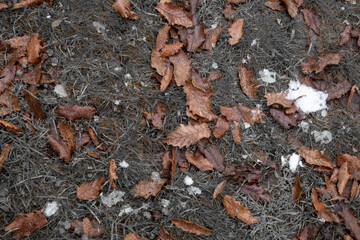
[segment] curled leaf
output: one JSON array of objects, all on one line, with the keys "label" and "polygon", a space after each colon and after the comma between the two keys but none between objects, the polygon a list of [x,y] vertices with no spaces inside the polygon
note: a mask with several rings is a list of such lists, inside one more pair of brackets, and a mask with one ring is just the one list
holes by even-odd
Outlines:
[{"label": "curled leaf", "polygon": [[99,192],[101,188],[101,185],[104,179],[105,178],[101,177],[90,182],[86,182],[80,185],[76,188],[77,194],[77,198],[81,200],[87,200],[96,199],[98,196]]},{"label": "curled leaf", "polygon": [[60,115],[71,121],[72,121],[83,118],[89,119],[94,115],[96,111],[95,108],[86,106],[71,105],[71,106],[58,106],[55,112]]},{"label": "curled leaf", "polygon": [[172,56],[180,51],[183,46],[183,43],[182,43],[178,41],[178,42],[170,44],[166,44],[161,50],[161,52],[160,57],[168,57]]},{"label": "curled leaf", "polygon": [[58,154],[60,159],[64,159],[66,163],[68,163],[71,157],[71,150],[69,147],[58,140],[53,136],[49,134],[48,133],[47,138],[49,143],[54,151]]},{"label": "curled leaf", "polygon": [[10,144],[5,144],[1,152],[0,157],[0,171],[2,167],[3,166],[5,161],[7,160],[9,152],[10,152],[12,145]]},{"label": "curled leaf", "polygon": [[181,219],[172,219],[172,221],[171,221],[175,226],[179,228],[185,232],[193,233],[197,235],[202,235],[209,236],[214,234],[215,232],[209,229],[191,222]]},{"label": "curled leaf", "polygon": [[193,22],[192,21],[189,17],[185,10],[182,9],[182,8],[172,4],[173,3],[158,3],[157,7],[155,9],[168,20],[168,22],[172,25],[176,24],[179,25],[189,28],[193,26]]},{"label": "curled leaf", "polygon": [[301,67],[303,72],[306,74],[308,74],[312,72],[319,73],[324,70],[325,67],[329,65],[338,65],[342,57],[340,54],[332,52],[326,52],[318,57],[317,59],[311,56],[308,56],[306,60],[301,63]]},{"label": "curled leaf", "polygon": [[18,127],[4,120],[1,120],[0,118],[0,128],[2,128],[6,130],[8,132],[12,134],[17,135],[23,133],[24,133],[24,131]]},{"label": "curled leaf", "polygon": [[115,0],[115,2],[112,6],[116,12],[120,13],[121,17],[126,18],[132,20],[137,20],[141,17],[139,15],[134,12],[130,10],[131,6],[131,4],[130,0]]},{"label": "curled leaf", "polygon": [[109,167],[109,171],[108,169],[109,175],[109,181],[112,187],[112,188],[116,188],[116,185],[114,181],[118,179],[116,172],[116,164],[114,159],[110,159],[109,164],[108,162]]},{"label": "curled leaf", "polygon": [[225,180],[223,181],[217,185],[214,191],[213,195],[213,199],[217,198],[217,197],[223,190],[227,181]]},{"label": "curled leaf", "polygon": [[242,204],[231,197],[227,195],[223,198],[222,202],[226,211],[230,216],[235,217],[242,221],[246,224],[249,225],[258,223],[257,219],[256,218],[252,216],[251,212]]},{"label": "curled leaf", "polygon": [[302,189],[300,183],[300,176],[298,173],[294,179],[294,184],[293,182],[291,190],[292,192],[292,198],[295,203],[299,204],[301,193],[302,195]]}]

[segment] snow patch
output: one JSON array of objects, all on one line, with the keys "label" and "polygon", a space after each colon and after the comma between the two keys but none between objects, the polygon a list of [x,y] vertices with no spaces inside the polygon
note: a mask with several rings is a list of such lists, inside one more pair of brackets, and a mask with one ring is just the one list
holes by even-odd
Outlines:
[{"label": "snow patch", "polygon": [[54,91],[59,97],[63,97],[64,98],[68,96],[68,94],[67,94],[65,89],[63,85],[59,84],[57,84],[54,89]]},{"label": "snow patch", "polygon": [[316,90],[297,81],[290,81],[289,86],[288,94],[286,98],[290,100],[295,100],[294,102],[295,106],[299,108],[302,112],[307,113],[315,112],[321,110],[325,109],[327,108],[326,103],[326,101],[328,94],[325,93],[321,91]]},{"label": "snow patch", "polygon": [[190,195],[200,195],[202,193],[200,189],[196,187],[192,186],[187,189],[187,190]]},{"label": "snow patch", "polygon": [[99,22],[95,21],[92,23],[97,32],[101,34],[105,33],[106,27],[102,24]]},{"label": "snow patch", "polygon": [[112,207],[112,206],[117,204],[118,202],[123,201],[123,198],[125,194],[126,193],[119,190],[115,190],[107,196],[101,195],[101,200],[104,205],[108,207]]},{"label": "snow patch", "polygon": [[218,69],[218,64],[215,62],[212,63],[212,68],[214,69]]},{"label": "snow patch", "polygon": [[308,122],[304,121],[302,121],[301,123],[300,121],[299,127],[301,127],[301,128],[304,132],[308,132],[310,125]]},{"label": "snow patch", "polygon": [[322,117],[326,117],[327,115],[327,111],[326,110],[322,110],[321,115]]},{"label": "snow patch", "polygon": [[151,179],[156,180],[157,180],[161,178],[159,173],[157,172],[152,172],[151,177]]},{"label": "snow patch", "polygon": [[315,130],[311,132],[312,136],[313,134],[316,142],[318,142],[320,141],[322,144],[327,144],[331,142],[332,140],[332,136],[331,132],[326,130],[321,132]]},{"label": "snow patch", "polygon": [[301,160],[300,155],[293,153],[293,154],[286,156],[281,156],[281,160],[282,166],[284,166],[288,164],[290,169],[292,172],[296,172],[298,166],[302,167],[304,166]]},{"label": "snow patch", "polygon": [[251,44],[251,48],[252,47],[258,44],[258,39],[254,39]]},{"label": "snow patch", "polygon": [[161,204],[163,208],[167,208],[170,204],[170,200],[165,199],[161,199]]},{"label": "snow patch", "polygon": [[47,202],[46,205],[45,210],[43,212],[46,217],[52,216],[53,215],[58,211],[59,207],[58,203],[55,201],[51,202]]},{"label": "snow patch", "polygon": [[189,186],[193,184],[194,182],[192,178],[188,176],[186,176],[184,180],[184,183]]},{"label": "snow patch", "polygon": [[118,216],[121,217],[122,215],[131,213],[135,210],[128,204],[124,206],[123,205],[122,211],[121,209]]},{"label": "snow patch", "polygon": [[251,127],[251,124],[250,124],[246,122],[244,124],[244,128],[246,129]]},{"label": "snow patch", "polygon": [[259,73],[260,76],[262,81],[268,83],[272,83],[276,82],[276,72],[272,72],[267,69],[262,69],[264,70],[260,70]]},{"label": "snow patch", "polygon": [[121,161],[123,162],[120,162],[119,166],[123,168],[128,168],[129,166],[129,164],[125,161]]}]

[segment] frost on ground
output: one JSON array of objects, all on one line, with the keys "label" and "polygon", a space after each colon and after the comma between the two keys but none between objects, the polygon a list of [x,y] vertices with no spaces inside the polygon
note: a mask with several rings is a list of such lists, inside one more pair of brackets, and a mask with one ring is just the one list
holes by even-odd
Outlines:
[{"label": "frost on ground", "polygon": [[295,172],[297,171],[297,167],[299,166],[303,167],[303,164],[300,159],[301,159],[299,154],[294,153],[288,156],[282,156],[281,158],[282,166],[289,165],[289,169],[293,172]]},{"label": "frost on ground", "polygon": [[326,101],[328,94],[325,93],[321,91],[315,90],[315,89],[308,86],[304,85],[297,81],[290,81],[289,86],[288,94],[286,98],[290,100],[295,100],[294,102],[295,106],[305,113],[310,113],[325,109],[327,108]]},{"label": "frost on ground", "polygon": [[46,205],[46,206],[43,212],[46,217],[52,216],[53,215],[58,211],[59,207],[58,203],[55,201],[51,202],[47,202]]},{"label": "frost on ground", "polygon": [[123,198],[125,194],[126,193],[119,190],[115,190],[107,196],[101,195],[101,200],[104,205],[108,207],[112,207],[112,206],[117,204],[118,202],[123,201]]},{"label": "frost on ground", "polygon": [[262,69],[264,70],[260,70],[259,73],[260,76],[262,81],[268,83],[272,83],[276,82],[276,72],[272,72],[267,69]]},{"label": "frost on ground", "polygon": [[313,134],[316,142],[321,142],[321,144],[327,144],[331,142],[332,140],[332,136],[331,132],[326,130],[321,132],[315,130],[311,132],[312,136]]},{"label": "frost on ground", "polygon": [[186,176],[184,180],[184,183],[189,186],[193,184],[194,182],[192,178],[188,176]]}]

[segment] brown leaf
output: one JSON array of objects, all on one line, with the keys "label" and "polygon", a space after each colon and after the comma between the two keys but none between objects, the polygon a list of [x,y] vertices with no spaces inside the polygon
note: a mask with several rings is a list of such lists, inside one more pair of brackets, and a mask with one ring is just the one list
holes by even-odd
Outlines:
[{"label": "brown leaf", "polygon": [[276,104],[280,105],[285,108],[289,108],[295,105],[293,105],[294,100],[290,100],[285,97],[288,95],[287,91],[282,91],[277,93],[275,92],[271,92],[266,94],[265,97],[267,100],[267,106],[270,106]]},{"label": "brown leaf", "polygon": [[174,177],[173,173],[172,175],[173,166],[175,158],[171,156],[170,152],[167,152],[163,155],[162,160],[162,166],[163,168],[161,174],[160,173],[161,178],[165,178],[170,179]]},{"label": "brown leaf", "polygon": [[0,116],[3,117],[13,112],[14,111],[20,111],[21,109],[19,104],[18,99],[15,95],[11,93],[9,89],[7,89],[1,94],[0,95]]},{"label": "brown leaf", "polygon": [[197,235],[202,235],[209,236],[214,234],[215,232],[209,229],[191,222],[181,219],[172,219],[172,221],[171,221],[174,225],[182,230],[182,231],[196,234]]},{"label": "brown leaf", "polygon": [[223,116],[220,116],[217,120],[215,125],[213,129],[213,134],[216,138],[220,138],[229,130],[230,126],[230,122],[226,120],[227,119]]},{"label": "brown leaf", "polygon": [[31,64],[37,64],[39,61],[40,53],[41,47],[42,49],[43,44],[41,40],[39,40],[39,34],[35,33],[37,34],[32,34],[28,43],[26,51],[27,51],[28,61]]},{"label": "brown leaf", "polygon": [[307,9],[302,9],[302,12],[307,26],[311,29],[318,35],[320,35],[320,32],[322,21],[321,17],[316,14],[313,12]]},{"label": "brown leaf", "polygon": [[151,196],[156,196],[163,186],[168,180],[169,179],[145,179],[136,184],[136,186],[131,190],[131,194],[135,197],[143,197],[146,199]]},{"label": "brown leaf", "polygon": [[[6,9],[9,8],[8,4],[1,2],[0,3],[0,12],[2,9]],[[1,52],[1,47],[0,50]]]},{"label": "brown leaf", "polygon": [[291,118],[282,111],[279,111],[281,110],[271,108],[269,112],[272,117],[285,129],[290,129],[290,127],[296,127],[297,125],[297,123],[295,119]]},{"label": "brown leaf", "polygon": [[292,189],[291,187],[292,193],[292,198],[294,202],[298,205],[299,205],[300,198],[303,191],[300,184],[300,176],[298,173],[294,179],[294,183],[292,185]]},{"label": "brown leaf", "polygon": [[71,227],[72,229],[79,228],[81,232],[81,234],[84,234],[91,238],[96,238],[102,235],[104,231],[103,227],[94,219],[91,220],[91,222],[88,218],[84,218],[82,221],[78,220],[76,220],[71,223]]},{"label": "brown leaf", "polygon": [[187,172],[188,171],[190,166],[186,159],[185,153],[186,152],[177,148],[175,149],[177,150],[173,149],[172,152],[173,156],[175,156],[175,161],[178,165],[180,167],[180,171],[181,173],[184,168]]},{"label": "brown leaf", "polygon": [[24,51],[24,55],[26,50],[26,49],[31,36],[29,35],[25,35],[21,37],[17,36],[12,38],[5,41],[8,45],[9,44],[12,49],[20,49]]},{"label": "brown leaf", "polygon": [[44,120],[46,119],[45,116],[42,106],[41,102],[30,92],[32,90],[28,91],[25,90],[21,93],[23,93],[25,101],[26,101],[30,112],[32,113],[35,120]]},{"label": "brown leaf", "polygon": [[15,3],[13,7],[14,11],[15,9],[19,9],[25,7],[31,8],[32,7],[43,3],[46,0],[23,0],[19,3]]},{"label": "brown leaf", "polygon": [[329,199],[333,199],[338,198],[336,199],[342,200],[343,198],[339,196],[339,194],[336,186],[334,182],[332,182],[324,173],[324,178],[326,186],[321,189],[316,188],[317,192]]},{"label": "brown leaf", "polygon": [[285,5],[288,12],[291,17],[294,18],[297,16],[298,12],[298,8],[302,5],[303,1],[304,0],[281,0]]},{"label": "brown leaf", "polygon": [[217,198],[217,197],[223,190],[227,181],[228,180],[225,180],[223,181],[217,185],[214,191],[213,195],[213,199]]},{"label": "brown leaf", "polygon": [[358,85],[354,84],[351,89],[348,100],[347,101],[346,106],[348,107],[351,102],[352,99],[355,93],[356,87]]},{"label": "brown leaf", "polygon": [[324,90],[328,95],[326,101],[329,101],[333,99],[337,99],[341,97],[348,92],[351,88],[351,83],[345,80],[343,81],[342,81],[335,83],[334,82],[328,85]]},{"label": "brown leaf", "polygon": [[207,79],[202,76],[197,70],[193,69],[192,70],[192,78],[191,78],[193,86],[194,86],[205,93],[208,92],[208,93],[212,93],[211,85],[208,83]]},{"label": "brown leaf", "polygon": [[348,164],[348,171],[350,174],[350,178],[360,180],[360,159],[355,156],[352,156],[348,154],[337,154],[337,165],[340,166],[342,166],[346,161]]},{"label": "brown leaf", "polygon": [[286,9],[285,5],[280,1],[282,0],[272,0],[265,2],[264,6],[271,8],[269,9],[280,11],[285,11]]},{"label": "brown leaf", "polygon": [[104,177],[100,177],[90,182],[87,182],[83,183],[76,188],[77,194],[77,198],[81,200],[89,200],[96,199],[98,196],[99,192],[101,188],[101,185],[104,179]]},{"label": "brown leaf", "polygon": [[198,23],[192,28],[187,29],[187,51],[190,52],[196,52],[199,47],[203,44],[206,39],[206,36],[204,30],[204,26],[202,23]]},{"label": "brown leaf", "polygon": [[326,220],[324,221],[330,222],[335,221],[336,223],[340,223],[340,221],[337,215],[333,213],[328,209],[327,208],[325,204],[318,199],[318,195],[314,187],[312,190],[311,197],[311,201],[313,205],[317,212],[317,216],[321,219]]},{"label": "brown leaf", "polygon": [[246,0],[224,0],[226,3],[239,4],[241,3],[242,4],[246,2]]},{"label": "brown leaf", "polygon": [[87,131],[82,131],[84,132],[78,132],[75,137],[74,139],[75,143],[75,148],[77,151],[83,146],[91,141],[91,139]]},{"label": "brown leaf", "polygon": [[329,65],[338,65],[342,57],[340,54],[332,52],[326,52],[318,57],[317,59],[311,56],[308,56],[306,60],[301,63],[301,66],[303,73],[307,74],[311,73],[315,70],[315,73],[319,73],[324,70],[325,67]]},{"label": "brown leaf", "polygon": [[176,238],[171,236],[168,232],[169,231],[164,230],[164,229],[161,224],[159,220],[159,222],[158,227],[160,236],[159,237],[157,240],[176,240]]},{"label": "brown leaf", "polygon": [[223,10],[224,17],[229,20],[233,20],[235,17],[235,7],[233,5],[229,4],[225,4],[225,6]]},{"label": "brown leaf", "polygon": [[1,70],[0,75],[0,93],[4,92],[7,88],[8,89],[12,81],[14,81],[15,77],[15,74],[16,70],[15,66],[12,66],[8,64]]},{"label": "brown leaf", "polygon": [[183,26],[187,28],[189,28],[193,26],[193,22],[192,21],[189,17],[186,11],[179,7],[170,3],[158,3],[157,7],[155,9],[162,15],[166,18],[171,25],[175,25],[175,24]]},{"label": "brown leaf", "polygon": [[66,163],[68,163],[71,157],[71,151],[70,147],[62,143],[53,136],[49,134],[48,133],[47,138],[49,143],[54,151],[58,154],[60,159],[64,159]]},{"label": "brown leaf", "polygon": [[344,30],[341,34],[341,38],[339,42],[339,45],[342,46],[349,42],[352,37],[351,32],[353,28],[351,25],[347,25]]},{"label": "brown leaf", "polygon": [[184,125],[182,124],[178,127],[172,132],[165,138],[166,139],[161,140],[167,144],[174,146],[177,146],[181,148],[185,146],[188,147],[203,138],[208,138],[211,136],[211,132],[209,128],[207,123],[201,123],[203,124]]},{"label": "brown leaf", "polygon": [[[154,49],[151,54],[151,66],[156,69],[157,73],[162,76],[165,76],[166,72],[168,69],[168,64],[166,58],[160,57],[161,53],[158,51],[157,51]],[[175,69],[176,71],[176,68]]]},{"label": "brown leaf", "polygon": [[299,150],[298,152],[302,158],[304,158],[307,163],[311,165],[316,165],[325,167],[333,169],[334,167],[334,163],[329,160],[322,154],[321,154],[319,150],[313,150],[310,148],[306,146],[302,146]]},{"label": "brown leaf", "polygon": [[144,111],[143,113],[145,116],[147,120],[151,121],[152,125],[160,130],[161,130],[163,126],[162,126],[163,124],[162,120],[163,120],[166,114],[166,109],[164,104],[162,103],[158,103],[156,107],[156,112],[148,112]]},{"label": "brown leaf", "polygon": [[0,118],[0,128],[6,129],[4,130],[12,134],[17,135],[23,133],[24,133],[24,131],[18,127],[4,120],[1,120]]},{"label": "brown leaf", "polygon": [[86,151],[88,155],[92,157],[97,159],[101,159],[101,157],[99,155],[92,151],[87,149]]},{"label": "brown leaf", "polygon": [[228,41],[230,45],[234,45],[237,44],[242,37],[243,33],[243,29],[244,19],[241,18],[232,23],[228,30],[228,34],[229,34],[231,38],[228,39]]},{"label": "brown leaf", "polygon": [[238,190],[239,192],[247,195],[256,201],[260,201],[262,203],[270,203],[272,200],[271,196],[267,193],[265,191],[261,185],[257,185],[256,183],[244,183]]},{"label": "brown leaf", "polygon": [[343,195],[343,192],[348,181],[350,177],[350,175],[348,171],[348,162],[344,162],[341,166],[338,173],[338,180],[339,178],[337,185],[338,191],[340,195]]},{"label": "brown leaf", "polygon": [[124,238],[124,240],[150,240],[147,238],[143,238],[138,235],[135,233],[131,233],[127,234]]},{"label": "brown leaf", "polygon": [[244,124],[247,123],[254,125],[255,123],[259,123],[261,119],[265,118],[265,114],[263,112],[256,108],[252,108],[248,107],[242,105],[242,103],[237,103],[239,104],[233,107],[221,106],[220,105],[220,110],[222,115],[223,115],[230,121],[235,121],[240,123],[243,122]]},{"label": "brown leaf", "polygon": [[88,126],[87,130],[89,134],[89,136],[90,138],[97,148],[98,149],[101,151],[105,151],[106,149],[106,145],[105,147],[103,143],[100,143],[100,142],[95,133],[93,129],[89,127]]},{"label": "brown leaf", "polygon": [[71,106],[58,106],[55,112],[60,115],[71,121],[72,121],[83,118],[89,119],[94,115],[96,111],[95,108],[86,106],[71,105]]},{"label": "brown leaf", "polygon": [[141,17],[139,15],[134,12],[130,10],[131,6],[131,4],[130,0],[115,0],[115,2],[112,6],[116,12],[120,13],[121,17],[126,18],[132,20],[137,20]]},{"label": "brown leaf", "polygon": [[236,144],[240,144],[241,142],[241,135],[240,124],[238,122],[234,122],[233,126],[232,127],[232,135],[233,139]]},{"label": "brown leaf", "polygon": [[182,51],[181,51],[176,54],[172,56],[169,57],[170,62],[173,64],[174,68],[174,79],[176,83],[177,86],[183,86],[190,78],[191,80],[191,71],[192,69],[191,64],[191,60],[189,60],[186,54]]},{"label": "brown leaf", "polygon": [[158,52],[163,48],[164,48],[168,39],[169,32],[171,27],[167,22],[159,31],[157,36],[155,48],[154,50]]},{"label": "brown leaf", "polygon": [[116,185],[114,181],[116,181],[118,178],[116,172],[116,164],[114,159],[110,159],[109,163],[108,164],[109,168],[108,172],[109,170],[109,181],[112,187],[112,188],[116,188]]},{"label": "brown leaf", "polygon": [[360,227],[358,221],[358,220],[350,211],[348,207],[344,207],[341,212],[340,210],[338,213],[344,220],[345,225],[347,229],[351,232],[351,236],[358,240],[359,238],[360,240]]},{"label": "brown leaf", "polygon": [[167,57],[172,56],[179,52],[183,46],[183,43],[182,43],[178,41],[178,42],[170,44],[165,44],[165,45],[161,50],[160,58],[161,57]]},{"label": "brown leaf", "polygon": [[258,183],[260,180],[261,175],[262,171],[254,168],[245,164],[236,164],[238,165],[233,165],[226,168],[223,174],[225,176],[232,176],[234,180],[245,180],[249,183]]},{"label": "brown leaf", "polygon": [[359,184],[357,180],[354,180],[351,188],[350,201],[351,202],[359,191]]},{"label": "brown leaf", "polygon": [[2,169],[2,165],[3,166],[5,161],[7,160],[9,152],[10,152],[12,145],[13,144],[5,144],[1,152],[0,157],[0,170]]},{"label": "brown leaf", "polygon": [[213,50],[220,35],[224,28],[223,26],[219,26],[214,29],[205,29],[204,32],[206,36],[205,40],[202,46],[202,48],[206,50],[211,51]]},{"label": "brown leaf", "polygon": [[222,152],[216,144],[214,143],[209,142],[207,139],[202,139],[204,140],[200,140],[197,145],[199,149],[206,158],[207,159],[212,163],[217,171],[222,172],[225,170],[225,166],[224,159]]},{"label": "brown leaf", "polygon": [[248,225],[259,223],[258,222],[256,218],[252,216],[251,212],[238,201],[227,195],[223,198],[222,202],[227,213],[229,215],[233,217],[235,216],[236,217],[243,222]]},{"label": "brown leaf", "polygon": [[189,152],[185,152],[185,156],[187,161],[191,164],[195,166],[200,170],[205,171],[209,171],[213,170],[214,166],[213,164],[200,153],[199,152],[193,153]]},{"label": "brown leaf", "polygon": [[310,240],[315,239],[316,235],[317,236],[320,229],[320,226],[319,226],[315,224],[307,224],[303,229],[298,235],[292,238],[292,240]]},{"label": "brown leaf", "polygon": [[75,142],[73,132],[69,124],[61,120],[59,120],[58,123],[58,127],[60,135],[64,140],[67,144],[71,151],[73,150],[75,146]]},{"label": "brown leaf", "polygon": [[251,98],[254,98],[256,95],[257,89],[256,91],[257,84],[253,82],[253,77],[252,73],[248,68],[240,66],[238,69],[238,73],[241,87],[244,93]]},{"label": "brown leaf", "polygon": [[165,91],[166,89],[169,85],[173,77],[173,73],[172,68],[169,63],[168,65],[167,63],[167,68],[165,74],[161,80],[160,91]]}]

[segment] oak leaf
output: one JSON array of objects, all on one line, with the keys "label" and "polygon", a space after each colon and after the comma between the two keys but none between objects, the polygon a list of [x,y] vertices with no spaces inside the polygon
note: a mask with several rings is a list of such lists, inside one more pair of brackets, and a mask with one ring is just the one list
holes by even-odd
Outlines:
[{"label": "oak leaf", "polygon": [[308,56],[306,60],[301,63],[301,66],[303,73],[308,74],[315,71],[315,73],[319,73],[324,70],[325,67],[329,65],[338,65],[342,57],[340,54],[332,52],[326,52],[318,57],[317,59],[311,56]]},{"label": "oak leaf", "polygon": [[217,198],[217,197],[223,190],[227,181],[228,180],[225,180],[223,181],[217,185],[213,193],[213,199]]},{"label": "oak leaf", "polygon": [[192,69],[191,64],[191,60],[189,60],[186,54],[182,51],[181,51],[176,54],[172,56],[169,57],[170,62],[173,64],[174,68],[174,79],[176,83],[177,86],[183,86],[190,78],[191,80],[191,71]]},{"label": "oak leaf", "polygon": [[9,152],[10,152],[12,145],[13,144],[5,144],[1,152],[0,157],[0,170],[2,169],[2,165],[3,166],[5,161],[7,160]]},{"label": "oak leaf", "polygon": [[161,50],[160,58],[161,57],[169,57],[174,55],[180,51],[183,46],[183,43],[182,43],[178,41],[178,42],[170,44],[166,44]]},{"label": "oak leaf", "polygon": [[13,7],[14,11],[15,9],[19,9],[25,7],[31,8],[32,7],[43,3],[46,0],[23,0],[19,3],[15,3]]},{"label": "oak leaf", "polygon": [[162,122],[166,114],[166,109],[164,104],[162,103],[158,103],[156,106],[156,112],[148,112],[144,111],[143,113],[145,116],[147,120],[151,121],[152,125],[160,130],[161,130],[163,126],[163,122]]},{"label": "oak leaf", "polygon": [[211,136],[211,132],[209,128],[207,123],[200,123],[202,124],[185,125],[181,124],[162,141],[166,143],[173,146],[177,146],[181,148],[185,146],[188,147],[203,138],[208,138]]},{"label": "oak leaf", "polygon": [[255,183],[244,183],[239,189],[238,191],[241,193],[245,194],[252,198],[253,200],[258,201],[262,203],[270,203],[272,200],[271,196],[267,193],[265,191],[263,187],[262,186]]},{"label": "oak leaf", "polygon": [[132,20],[137,20],[141,17],[139,15],[134,12],[130,10],[131,6],[131,4],[130,0],[115,0],[115,2],[112,6],[116,12],[120,13],[121,17],[126,18]]},{"label": "oak leaf", "polygon": [[290,100],[286,98],[288,94],[287,91],[282,91],[280,92],[271,92],[266,94],[265,97],[267,100],[267,106],[270,106],[276,104],[280,105],[285,108],[289,108],[293,106],[294,100]]},{"label": "oak leaf", "polygon": [[193,22],[192,21],[189,17],[186,11],[179,7],[170,3],[158,3],[157,7],[155,9],[168,20],[168,22],[172,25],[176,24],[179,25],[189,28],[193,26]]},{"label": "oak leaf", "polygon": [[234,45],[237,44],[242,37],[243,33],[243,29],[244,19],[241,18],[232,23],[228,30],[228,35],[229,33],[230,37],[228,40],[228,41],[230,45]]},{"label": "oak leaf", "polygon": [[219,26],[214,29],[210,28],[211,29],[205,29],[204,32],[206,36],[205,40],[202,46],[202,48],[206,50],[211,51],[213,50],[220,35],[224,28],[223,26]]},{"label": "oak leaf", "polygon": [[6,130],[8,132],[14,135],[16,135],[24,133],[24,131],[18,127],[4,120],[1,120],[0,118],[0,128],[2,128]]},{"label": "oak leaf", "polygon": [[209,171],[213,170],[214,166],[213,164],[200,153],[199,152],[193,153],[189,152],[185,152],[185,156],[187,161],[191,164],[195,166],[200,170],[205,171]]},{"label": "oak leaf", "polygon": [[112,188],[116,188],[116,185],[114,181],[118,179],[116,172],[117,167],[116,166],[115,160],[114,159],[110,159],[109,163],[108,164],[109,168],[108,172],[109,176],[109,181],[112,187]]},{"label": "oak leaf", "polygon": [[192,222],[181,219],[172,219],[172,221],[171,221],[174,225],[182,230],[182,231],[196,234],[197,235],[202,235],[209,236],[214,234],[215,232],[209,229],[202,226],[196,224]]},{"label": "oak leaf", "polygon": [[12,231],[13,233],[13,238],[15,239],[19,239],[28,236],[36,230],[41,228],[45,225],[47,224],[47,220],[43,212],[41,211],[36,211],[36,212],[25,214],[19,216],[8,225],[5,229],[5,231]]},{"label": "oak leaf", "polygon": [[99,192],[101,188],[101,185],[104,179],[104,177],[100,177],[90,182],[87,182],[83,183],[76,188],[77,194],[77,198],[81,200],[89,200],[96,199],[98,196]]},{"label": "oak leaf", "polygon": [[169,179],[144,179],[135,185],[135,187],[131,190],[131,194],[135,197],[143,197],[146,199],[151,196],[156,196],[163,186],[168,180]]},{"label": "oak leaf", "polygon": [[332,169],[334,168],[334,163],[329,160],[322,154],[321,154],[319,150],[313,150],[310,148],[306,146],[302,146],[299,150],[298,152],[302,158],[304,158],[307,163],[311,165],[316,165],[326,167]]},{"label": "oak leaf", "polygon": [[222,152],[218,146],[214,143],[207,140],[207,139],[203,139],[199,141],[197,145],[202,154],[204,155],[206,159],[210,161],[214,166],[217,171],[222,172],[225,170],[225,166],[224,159]]},{"label": "oak leaf", "polygon": [[96,111],[95,108],[86,106],[71,105],[71,106],[58,106],[55,112],[60,115],[71,121],[72,121],[83,118],[89,119],[94,115]]},{"label": "oak leaf", "polygon": [[147,238],[143,238],[138,235],[135,233],[128,233],[124,238],[124,240],[150,240]]},{"label": "oak leaf", "polygon": [[243,91],[248,97],[253,98],[256,96],[257,89],[256,91],[257,84],[253,82],[253,77],[252,73],[248,68],[240,66],[238,69],[238,75],[240,80],[240,84]]},{"label": "oak leaf", "polygon": [[240,103],[237,103],[239,104],[233,107],[221,106],[220,105],[220,110],[222,115],[223,115],[230,121],[235,121],[241,123],[250,123],[248,124],[253,125],[256,123],[260,122],[261,119],[265,118],[265,114],[263,112],[256,108],[252,108],[244,106]]},{"label": "oak leaf", "polygon": [[258,223],[257,219],[256,218],[252,216],[251,212],[242,204],[231,197],[227,195],[223,198],[222,202],[226,211],[230,216],[235,217],[242,221],[246,224],[249,225]]}]

